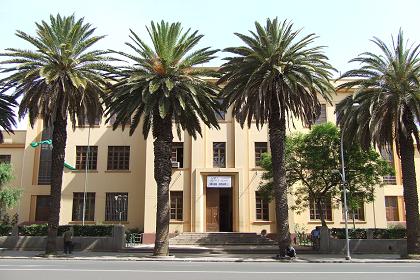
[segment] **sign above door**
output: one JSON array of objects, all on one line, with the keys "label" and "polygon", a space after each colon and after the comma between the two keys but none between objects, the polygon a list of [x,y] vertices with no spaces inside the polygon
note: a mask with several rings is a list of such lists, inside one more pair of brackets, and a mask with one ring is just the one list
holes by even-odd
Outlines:
[{"label": "sign above door", "polygon": [[207,176],[207,188],[231,188],[232,178],[231,176]]}]

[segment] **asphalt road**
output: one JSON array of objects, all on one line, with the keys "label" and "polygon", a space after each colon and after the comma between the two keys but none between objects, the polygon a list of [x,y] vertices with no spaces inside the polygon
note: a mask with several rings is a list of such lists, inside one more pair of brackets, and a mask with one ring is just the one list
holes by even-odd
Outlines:
[{"label": "asphalt road", "polygon": [[93,280],[97,279],[104,280],[146,279],[155,280],[208,280],[212,279],[223,280],[238,279],[242,280],[255,279],[269,280],[274,279],[288,279],[297,280],[304,279],[319,280],[331,279],[338,280],[355,279],[359,280],[370,279],[391,280],[420,279],[420,263],[391,263],[385,264],[367,263],[235,263],[193,262],[180,262],[110,261],[44,260],[33,260],[23,259],[19,260],[3,259],[0,263],[0,280],[30,279],[35,280],[82,280],[86,279]]}]

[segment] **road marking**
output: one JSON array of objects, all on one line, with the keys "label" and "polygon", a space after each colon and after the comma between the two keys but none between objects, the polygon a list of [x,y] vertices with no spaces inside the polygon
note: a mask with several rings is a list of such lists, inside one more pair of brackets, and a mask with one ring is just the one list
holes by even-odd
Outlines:
[{"label": "road marking", "polygon": [[309,271],[200,271],[174,270],[170,271],[156,270],[128,270],[124,269],[118,270],[96,269],[74,269],[42,268],[37,269],[27,268],[0,268],[0,271],[47,271],[80,272],[123,272],[146,273],[200,273],[223,274],[420,274],[420,271],[376,271],[378,272],[370,271]]}]

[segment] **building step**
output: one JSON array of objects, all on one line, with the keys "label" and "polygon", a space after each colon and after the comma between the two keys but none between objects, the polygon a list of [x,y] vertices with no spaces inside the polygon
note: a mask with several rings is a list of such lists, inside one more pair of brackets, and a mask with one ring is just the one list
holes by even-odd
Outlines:
[{"label": "building step", "polygon": [[170,244],[173,245],[272,245],[276,243],[272,240],[262,236],[255,233],[242,233],[230,232],[226,233],[222,232],[200,233],[194,233],[189,232],[185,233],[182,233],[170,239]]}]

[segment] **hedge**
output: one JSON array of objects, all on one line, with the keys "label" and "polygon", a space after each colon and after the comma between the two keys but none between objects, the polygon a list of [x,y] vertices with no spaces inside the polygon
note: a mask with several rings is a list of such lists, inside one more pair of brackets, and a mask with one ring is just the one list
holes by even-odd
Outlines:
[{"label": "hedge", "polygon": [[[406,238],[406,229],[404,228],[375,229],[373,228],[366,229],[362,229],[349,229],[349,238],[354,239],[367,239],[367,232],[370,231],[373,233],[373,239],[402,239]],[[331,237],[339,239],[345,239],[345,229],[341,228],[331,228]]]},{"label": "hedge", "polygon": [[0,224],[0,236],[9,236],[12,230],[12,226],[10,225]]},{"label": "hedge", "polygon": [[[60,236],[72,226],[74,231],[74,236],[93,236],[97,237],[106,236],[112,236],[112,231],[113,225],[88,225],[84,226],[80,225],[63,225],[58,227],[58,235]],[[19,226],[19,235],[24,236],[46,236],[48,232],[48,224],[32,224],[34,225]]]}]

